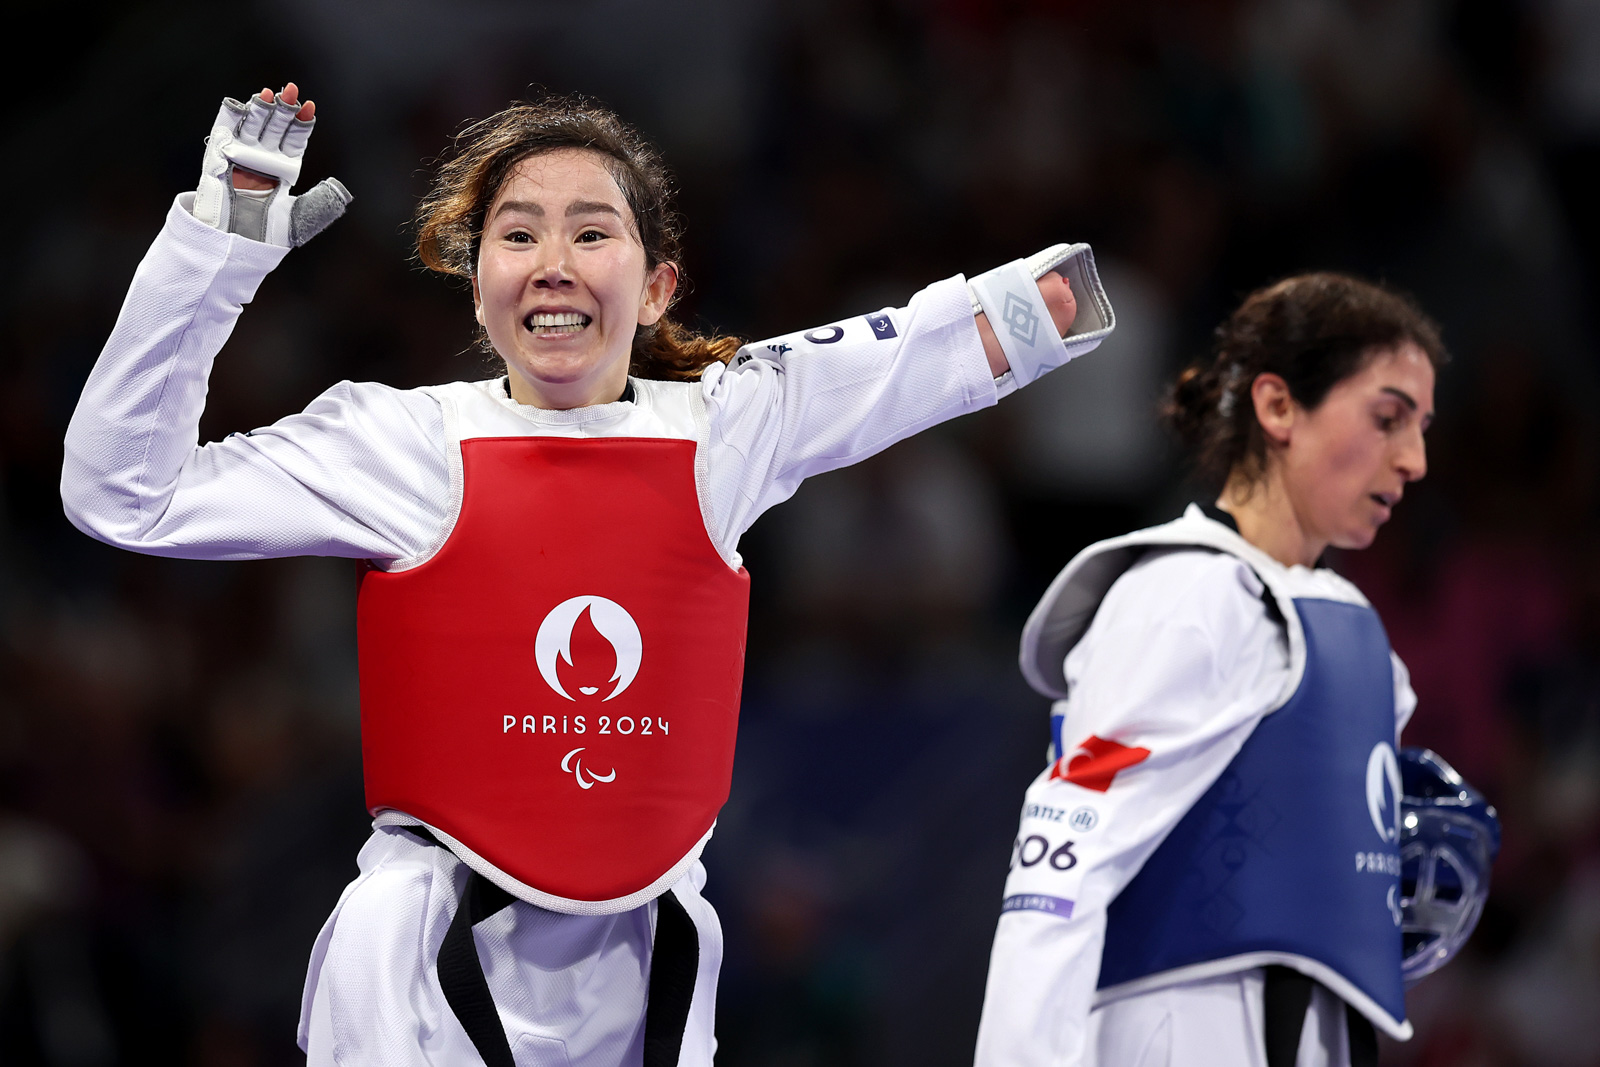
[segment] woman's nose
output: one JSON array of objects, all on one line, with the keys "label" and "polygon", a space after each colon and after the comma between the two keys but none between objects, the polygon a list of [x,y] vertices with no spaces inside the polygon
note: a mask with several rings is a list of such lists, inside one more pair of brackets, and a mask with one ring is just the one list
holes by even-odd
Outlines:
[{"label": "woman's nose", "polygon": [[532,280],[534,286],[538,288],[554,288],[573,283],[565,259],[564,250],[553,246],[555,242],[547,242],[541,249],[541,257],[534,270]]},{"label": "woman's nose", "polygon": [[1407,482],[1417,481],[1424,477],[1427,471],[1426,448],[1422,434],[1418,432],[1410,436],[1397,459],[1396,465]]}]

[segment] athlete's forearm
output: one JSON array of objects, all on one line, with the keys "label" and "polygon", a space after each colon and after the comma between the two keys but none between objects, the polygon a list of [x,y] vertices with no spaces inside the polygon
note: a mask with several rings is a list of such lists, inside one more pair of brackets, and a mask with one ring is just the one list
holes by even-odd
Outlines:
[{"label": "athlete's forearm", "polygon": [[139,267],[113,331],[87,381],[67,431],[61,489],[67,516],[82,530],[102,540],[127,547],[140,547],[168,504],[180,474],[194,455],[212,361],[231,333],[243,305],[250,301],[263,278],[288,250],[219,232],[194,219],[183,204],[174,204],[162,232]]},{"label": "athlete's forearm", "polygon": [[1040,912],[1008,914],[999,925],[992,951],[975,1056],[976,1067],[1075,1067],[1085,1061],[1088,1026],[1105,932],[1105,914],[1101,911],[1068,923]]},{"label": "athlete's forearm", "polygon": [[965,284],[959,277],[935,283],[915,295],[906,307],[886,309],[746,345],[729,367],[712,366],[705,375],[704,386],[712,452],[737,459],[711,471],[712,511],[727,543],[734,543],[762,512],[792,495],[804,478],[855,463],[926,427],[995,403],[1001,390],[991,373],[973,319]]}]

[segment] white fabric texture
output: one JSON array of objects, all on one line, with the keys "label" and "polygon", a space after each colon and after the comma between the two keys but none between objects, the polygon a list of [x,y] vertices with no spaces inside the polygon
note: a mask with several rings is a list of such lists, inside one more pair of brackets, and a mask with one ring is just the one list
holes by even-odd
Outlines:
[{"label": "white fabric texture", "polygon": [[[1090,830],[1071,829],[1076,865],[1056,871],[1047,863],[1013,867],[1005,894],[1041,893],[1073,902],[1070,918],[1033,910],[1007,911],[998,922],[978,1040],[979,1067],[1072,1067],[1140,1062],[1103,1019],[1092,1024],[1096,993],[1107,908],[1173,828],[1229,764],[1262,717],[1280,701],[1291,667],[1286,634],[1265,607],[1263,582],[1250,567],[1234,556],[1199,548],[1155,548],[1113,583],[1082,640],[1066,655],[1067,698],[1054,708],[1065,716],[1061,742],[1068,752],[1090,736],[1150,750],[1148,758],[1117,773],[1108,791],[1100,792],[1041,773],[1028,790],[1018,840],[1036,833],[1053,842],[1070,836],[1065,821],[1083,807],[1095,812]],[[1273,579],[1296,595],[1366,603],[1355,588],[1331,571],[1281,567]],[[1118,1000],[1114,1017],[1147,1019],[1136,1003],[1148,999],[1181,1016],[1185,985]],[[1395,658],[1397,734],[1416,704],[1404,667]],[[1195,984],[1197,1017],[1217,988],[1213,980]],[[1096,1052],[1097,1045],[1120,1049],[1114,1059]],[[1171,1059],[1172,1064],[1244,1061]],[[1258,1026],[1239,1040],[1260,1042]]]},{"label": "white fabric texture", "polygon": [[[393,826],[378,828],[358,857],[361,874],[345,891],[314,945],[298,1038],[311,1066],[362,1064],[439,1067],[480,1062],[475,1049],[443,997],[437,980],[436,957],[455,910],[468,870],[452,854]],[[475,927],[475,939],[487,980],[518,1067],[567,1067],[571,1064],[624,1064],[640,1062],[656,902],[619,915],[591,917],[560,915],[517,901]],[[712,1031],[717,973],[722,955],[721,930],[713,911],[700,894],[706,874],[698,864],[673,890],[697,926],[701,968],[683,1044],[682,1064],[710,1065],[715,1046]]]},{"label": "white fabric texture", "polygon": [[[1119,1067],[1266,1067],[1264,1044],[1263,974],[1258,968],[1233,974],[1169,987],[1106,1004],[1088,1016],[1088,1063]],[[1349,1049],[1343,1002],[1324,987],[1316,986],[1304,1021],[1295,1067],[1349,1067]]]},{"label": "white fabric texture", "polygon": [[[989,404],[1015,384],[991,377],[960,276],[916,293],[909,305],[744,347],[732,366],[713,365],[698,383],[634,382],[635,400],[561,412],[525,408],[506,397],[503,379],[406,391],[370,383],[339,382],[301,411],[257,430],[196,446],[209,372],[245,303],[287,250],[214,230],[192,217],[182,196],[136,274],[112,335],[87,383],[67,433],[61,492],[68,517],[83,531],[116,546],[158,555],[226,561],[303,554],[365,558],[387,567],[411,566],[439,549],[455,521],[460,499],[459,440],[474,435],[628,436],[672,437],[697,441],[697,485],[709,535],[730,566],[738,566],[738,539],[765,509],[791,496],[803,478],[858,461],[925,427]],[[313,1063],[458,1064],[478,1061],[438,988],[435,959],[466,874],[451,852],[418,842],[396,825],[381,825],[360,855],[360,871],[319,936],[308,973],[299,1038]],[[655,903],[611,916],[571,916],[519,902],[476,927],[480,954],[519,1065],[605,1067],[638,1062]],[[700,969],[680,1063],[710,1067],[721,936],[714,913],[699,895],[705,872],[696,862],[673,889],[700,931]]]}]

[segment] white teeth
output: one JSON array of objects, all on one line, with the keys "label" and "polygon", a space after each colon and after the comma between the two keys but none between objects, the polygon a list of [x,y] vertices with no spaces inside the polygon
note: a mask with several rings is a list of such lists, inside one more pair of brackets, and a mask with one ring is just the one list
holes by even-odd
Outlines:
[{"label": "white teeth", "polygon": [[530,313],[524,320],[525,327],[531,330],[573,330],[585,328],[591,320],[589,316],[574,312],[565,312],[561,313]]}]

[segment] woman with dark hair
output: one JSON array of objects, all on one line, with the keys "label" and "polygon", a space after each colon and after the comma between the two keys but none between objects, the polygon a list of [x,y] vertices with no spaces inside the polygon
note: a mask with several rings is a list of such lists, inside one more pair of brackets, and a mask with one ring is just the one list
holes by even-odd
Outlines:
[{"label": "woman with dark hair", "polygon": [[1375,1027],[1408,1038],[1401,974],[1397,736],[1416,704],[1406,674],[1362,594],[1322,563],[1325,550],[1367,548],[1410,484],[1427,472],[1423,434],[1432,418],[1435,370],[1447,358],[1436,326],[1406,297],[1346,275],[1323,273],[1292,277],[1251,294],[1219,329],[1213,356],[1183,372],[1172,390],[1165,416],[1219,495],[1172,522],[1085,548],[1054,581],[1023,630],[1022,669],[1033,688],[1053,698],[1051,762],[1028,789],[992,956],[976,1060],[983,1067],[1323,1065],[1375,1064]]},{"label": "woman with dark hair", "polygon": [[668,314],[682,279],[669,179],[656,151],[607,110],[567,97],[511,107],[465,130],[419,211],[419,255],[429,268],[468,279],[483,342],[505,363],[501,377],[409,390],[342,381],[296,416],[196,448],[210,365],[265,273],[341,213],[350,195],[332,180],[289,196],[315,115],[294,87],[224,104],[207,144],[198,192],[180,197],[143,264],[69,427],[62,490],[69,517],[90,535],[136,551],[209,560],[316,554],[364,560],[358,603],[364,769],[375,831],[312,953],[299,1036],[312,1064],[710,1064],[721,931],[704,897],[700,856],[729,788],[744,650],[747,580],[736,546],[753,521],[811,475],[856,462],[923,428],[982,406],[1097,343],[1113,325],[1086,246],[1060,246],[972,279],[938,282],[897,307],[754,345],[689,333]]}]

